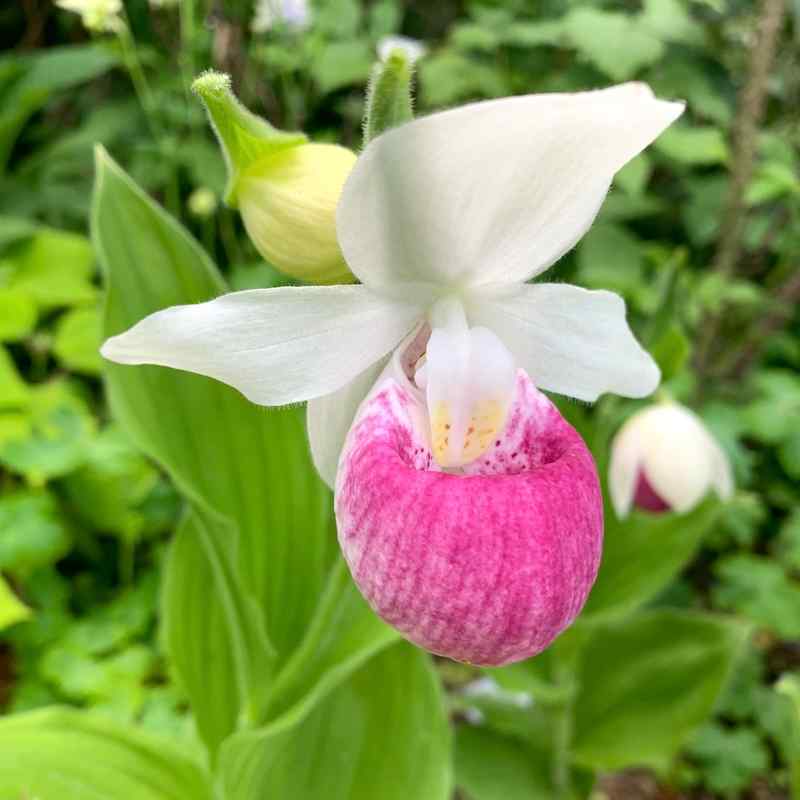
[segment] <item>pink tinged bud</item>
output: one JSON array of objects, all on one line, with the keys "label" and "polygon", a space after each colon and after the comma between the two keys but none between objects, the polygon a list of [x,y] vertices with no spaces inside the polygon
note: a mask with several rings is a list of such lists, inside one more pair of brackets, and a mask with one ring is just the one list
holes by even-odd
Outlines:
[{"label": "pink tinged bud", "polygon": [[636,488],[634,498],[634,505],[638,508],[655,513],[661,513],[670,510],[670,505],[657,493],[648,480],[646,474],[643,469],[640,469],[638,474]]},{"label": "pink tinged bud", "polygon": [[734,488],[731,468],[727,457],[698,416],[686,407],[674,402],[662,402],[647,407],[633,415],[622,427],[612,442],[609,472],[609,490],[617,515],[623,519],[633,507],[652,512],[675,511],[683,514],[695,507],[711,490],[724,500],[730,498]]},{"label": "pink tinged bud", "polygon": [[544,650],[579,614],[596,577],[601,553],[603,522],[601,493],[592,456],[577,433],[520,369],[503,432],[478,459],[448,472],[438,465],[431,450],[426,410],[414,388],[394,372],[380,380],[357,416],[340,459],[335,501],[340,543],[354,579],[373,609],[409,640],[437,654],[478,665],[497,666],[530,657]]}]

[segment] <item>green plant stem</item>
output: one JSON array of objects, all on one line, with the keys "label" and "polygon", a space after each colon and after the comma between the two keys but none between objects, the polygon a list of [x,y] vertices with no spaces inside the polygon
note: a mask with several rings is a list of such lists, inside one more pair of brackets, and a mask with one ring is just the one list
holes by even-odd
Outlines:
[{"label": "green plant stem", "polygon": [[[568,800],[571,794],[570,759],[569,755],[572,735],[572,699],[566,699],[553,709],[553,747],[552,780],[555,800]],[[566,686],[570,681],[570,677],[563,664],[556,667],[556,682],[558,686]]]},{"label": "green plant stem", "polygon": [[152,94],[136,50],[136,46],[127,23],[123,21],[116,29],[117,36],[121,46],[123,59],[153,137],[156,142],[160,143],[161,139],[160,135],[161,131],[157,118]]},{"label": "green plant stem", "polygon": [[195,12],[195,5],[194,0],[181,0],[180,9],[181,57],[181,64],[183,69],[185,90],[189,92],[195,73],[194,61]]}]

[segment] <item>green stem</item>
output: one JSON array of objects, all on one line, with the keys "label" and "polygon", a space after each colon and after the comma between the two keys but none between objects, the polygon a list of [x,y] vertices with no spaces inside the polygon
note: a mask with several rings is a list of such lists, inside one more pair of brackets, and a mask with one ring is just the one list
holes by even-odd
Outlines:
[{"label": "green stem", "polygon": [[194,77],[194,46],[195,24],[195,5],[194,0],[181,0],[180,8],[181,54],[181,60],[184,76],[184,84],[187,92],[190,88]]},{"label": "green stem", "polygon": [[116,27],[116,33],[121,46],[123,59],[153,137],[156,142],[160,141],[160,128],[155,111],[155,106],[152,94],[137,53],[135,44],[127,21],[122,21],[120,25]]},{"label": "green stem", "polygon": [[[553,710],[553,750],[552,777],[555,800],[567,800],[571,795],[570,750],[572,735],[572,700],[568,699],[556,706]],[[568,681],[565,671],[559,668],[557,672],[558,685],[566,685]]]}]

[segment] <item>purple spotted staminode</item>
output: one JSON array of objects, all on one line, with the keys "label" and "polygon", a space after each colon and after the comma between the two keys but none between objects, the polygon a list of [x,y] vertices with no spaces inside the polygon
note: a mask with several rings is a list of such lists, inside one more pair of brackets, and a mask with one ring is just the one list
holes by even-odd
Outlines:
[{"label": "purple spotted staminode", "polygon": [[251,401],[269,406],[308,400],[308,428],[315,465],[334,491],[340,542],[355,580],[374,610],[414,642],[434,652],[476,664],[497,665],[528,657],[542,651],[580,612],[598,569],[602,537],[602,503],[594,464],[585,444],[539,389],[590,401],[609,391],[633,397],[647,396],[659,383],[659,370],[631,334],[619,296],[562,284],[528,283],[570,250],[592,224],[616,172],[680,115],[684,105],[657,100],[644,84],[627,84],[600,91],[515,97],[475,104],[412,121],[375,138],[359,157],[344,188],[337,212],[337,236],[344,258],[361,285],[263,289],[228,294],[207,303],[164,309],[105,343],[102,354],[117,362],[159,364],[209,375],[240,389]]}]

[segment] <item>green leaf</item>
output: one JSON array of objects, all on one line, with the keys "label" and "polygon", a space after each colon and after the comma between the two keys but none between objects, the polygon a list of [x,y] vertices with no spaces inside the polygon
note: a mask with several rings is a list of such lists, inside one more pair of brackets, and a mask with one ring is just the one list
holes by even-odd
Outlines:
[{"label": "green leaf", "polygon": [[584,617],[621,615],[628,613],[657,595],[690,560],[717,517],[721,504],[714,498],[709,498],[687,514],[634,512],[624,520],[618,520],[607,501],[603,554],[599,574],[583,613]]},{"label": "green leaf", "polygon": [[733,662],[747,635],[747,626],[715,616],[661,610],[642,613],[622,622],[590,626],[590,635],[582,651],[578,674],[578,693],[574,703],[574,757],[578,763],[595,769],[612,770],[635,765],[650,765],[657,769],[664,768],[689,734],[709,716],[730,673]]},{"label": "green leaf", "polygon": [[69,311],[60,318],[56,326],[53,351],[56,356],[67,369],[92,375],[100,373],[102,366],[102,360],[99,353],[102,324],[99,310],[92,308],[80,308]]},{"label": "green leaf", "polygon": [[0,500],[0,569],[16,575],[24,575],[43,565],[54,563],[67,553],[71,544],[71,539],[66,528],[54,497],[50,493],[21,491],[4,494]]},{"label": "green leaf", "polygon": [[579,7],[569,12],[562,20],[565,32],[572,45],[601,71],[616,80],[625,80],[634,76],[643,68],[659,60],[664,52],[664,46],[660,40],[627,14],[602,10],[589,7]]},{"label": "green leaf", "polygon": [[278,130],[265,120],[247,110],[232,93],[230,77],[222,73],[208,71],[194,81],[192,89],[202,100],[207,110],[211,124],[220,144],[228,171],[228,179],[224,197],[227,204],[235,208],[238,182],[243,172],[256,163],[286,148],[307,142],[307,137],[301,133],[289,133]]},{"label": "green leaf", "polygon": [[65,475],[80,466],[86,459],[96,423],[84,401],[67,381],[61,380],[37,386],[30,390],[28,402],[29,414],[25,425],[16,432],[0,438],[0,463],[15,472],[22,474],[31,485],[42,486],[48,479]]},{"label": "green leaf", "polygon": [[765,557],[742,554],[728,557],[717,562],[713,568],[719,583],[712,586],[712,594],[716,607],[734,610],[744,615],[760,626],[773,630],[781,637],[791,639],[800,637],[800,583],[790,579],[779,564]]},{"label": "green leaf", "polygon": [[0,722],[0,797],[42,800],[131,800],[211,800],[210,783],[200,767],[169,742],[85,713],[63,709],[49,709],[4,717]]},{"label": "green leaf", "polygon": [[[157,367],[133,367],[107,364],[106,377],[113,412],[137,445],[167,469],[177,486],[200,508],[207,507],[233,522],[238,530],[238,566],[246,586],[264,612],[268,636],[280,655],[290,652],[303,636],[323,588],[336,543],[331,533],[330,494],[314,472],[307,446],[302,413],[298,408],[267,411],[250,403],[228,386],[194,374]],[[225,291],[225,285],[206,255],[185,230],[158,208],[102,150],[98,152],[92,223],[93,237],[108,283],[104,328],[106,337],[121,332],[150,313],[166,306],[207,300]]]},{"label": "green leaf", "polygon": [[128,541],[134,541],[146,532],[149,521],[144,507],[161,479],[158,473],[119,427],[112,425],[103,431],[90,443],[85,464],[64,477],[61,484],[76,516],[84,524],[97,531],[115,534]]},{"label": "green leaf", "polygon": [[688,362],[690,351],[690,342],[679,324],[673,321],[650,348],[651,354],[661,370],[662,376],[662,381],[666,382],[679,375]]},{"label": "green leaf", "polygon": [[778,458],[787,476],[794,479],[800,479],[800,433],[794,432],[787,437],[780,445],[778,452]]},{"label": "green leaf", "polygon": [[744,410],[744,419],[748,432],[758,439],[768,444],[777,444],[795,434],[796,428],[794,422],[800,412],[800,378],[794,373],[787,370],[763,370],[757,375],[755,383],[759,391],[759,397]]},{"label": "green leaf", "polygon": [[679,124],[670,127],[657,139],[654,146],[663,154],[681,163],[689,165],[712,165],[726,163],[729,157],[729,151],[722,131],[716,127],[706,126],[691,127]]},{"label": "green leaf", "polygon": [[456,782],[474,800],[549,800],[555,795],[550,780],[548,761],[537,759],[535,754],[521,742],[486,729],[461,725],[456,730],[454,754]]},{"label": "green leaf", "polygon": [[9,286],[14,289],[28,293],[39,306],[44,309],[91,302],[97,298],[97,289],[91,282],[94,266],[94,257],[90,243],[85,237],[77,234],[42,228],[32,238],[17,246],[12,254],[14,267]]},{"label": "green leaf", "polygon": [[0,346],[0,409],[14,408],[23,406],[28,403],[30,396],[29,388],[22,379],[11,356],[4,347]]},{"label": "green leaf", "polygon": [[643,194],[652,171],[652,166],[649,158],[646,154],[642,153],[630,161],[615,175],[614,182],[615,186],[619,186],[623,191],[632,196],[639,197]]},{"label": "green leaf", "polygon": [[35,327],[37,316],[36,304],[29,292],[17,289],[0,288],[0,342],[17,341],[29,335]]},{"label": "green leaf", "polygon": [[102,44],[41,48],[28,55],[15,53],[0,60],[0,71],[9,66],[20,73],[20,77],[2,94],[3,110],[0,114],[0,173],[4,172],[7,160],[17,136],[30,116],[47,102],[52,93],[90,80],[106,71],[118,61],[118,56],[109,48]]},{"label": "green leaf", "polygon": [[374,67],[367,94],[364,122],[364,141],[365,145],[382,132],[412,119],[413,115],[411,92],[411,83],[413,66],[403,49],[397,49],[389,55],[385,62],[378,64]]},{"label": "green leaf", "polygon": [[[244,591],[236,561],[236,530],[223,520],[192,508],[181,525],[171,548],[164,588],[165,640],[181,681],[190,697],[201,735],[213,754],[220,743],[233,729],[240,715],[252,721],[263,701],[258,691],[268,675],[274,654],[262,628],[262,619],[251,596]],[[196,613],[201,605],[204,613]]]},{"label": "green leaf", "polygon": [[701,728],[687,747],[688,753],[701,764],[705,778],[704,783],[715,792],[723,793],[738,792],[747,788],[755,776],[768,770],[770,762],[769,751],[760,736],[751,728],[738,728],[734,730],[728,730],[713,722]]},{"label": "green leaf", "polygon": [[628,294],[638,289],[643,282],[644,274],[644,251],[638,239],[621,226],[602,222],[592,227],[579,246],[577,258],[580,274],[580,282],[591,288],[605,288]]},{"label": "green leaf", "polygon": [[304,639],[276,679],[270,695],[269,718],[273,720],[302,716],[327,693],[376,653],[399,638],[398,632],[383,622],[372,612],[351,579],[344,561],[340,559],[331,574],[329,584]]},{"label": "green leaf", "polygon": [[368,43],[361,40],[329,42],[325,47],[319,49],[311,67],[312,73],[322,93],[327,94],[347,86],[363,83],[368,78],[373,61],[373,52]]},{"label": "green leaf", "polygon": [[299,721],[294,718],[253,731],[236,733],[222,745],[219,775],[226,800],[260,800],[265,797],[318,800],[322,786],[326,800],[448,800],[451,791],[450,736],[439,681],[427,655],[402,642],[375,657]]},{"label": "green leaf", "polygon": [[13,625],[29,618],[31,614],[30,609],[21,602],[17,597],[3,577],[0,574],[0,631]]}]

